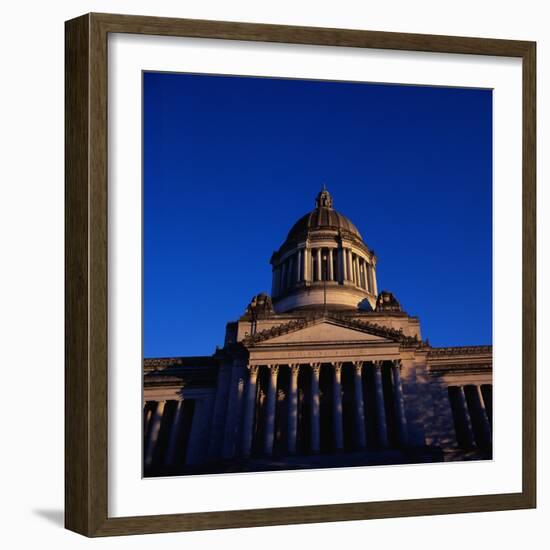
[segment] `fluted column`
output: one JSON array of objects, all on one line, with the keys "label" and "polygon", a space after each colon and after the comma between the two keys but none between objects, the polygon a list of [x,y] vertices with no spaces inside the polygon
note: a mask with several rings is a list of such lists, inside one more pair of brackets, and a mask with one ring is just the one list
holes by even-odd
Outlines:
[{"label": "fluted column", "polygon": [[371,277],[371,267],[370,263],[366,263],[366,279],[367,289],[371,294],[373,291]]},{"label": "fluted column", "polygon": [[300,283],[303,279],[303,271],[302,267],[303,263],[302,256],[303,254],[302,249],[298,249],[297,256],[296,280],[296,281]]},{"label": "fluted column", "polygon": [[317,280],[320,281],[322,280],[322,265],[321,248],[317,248],[316,250],[317,266]]},{"label": "fluted column", "polygon": [[333,255],[333,249],[329,247],[328,258],[328,264],[329,262],[328,269],[328,280],[332,281],[334,280],[334,276]]},{"label": "fluted column", "polygon": [[249,457],[251,452],[255,413],[256,406],[257,384],[257,379],[259,367],[256,365],[248,365],[247,368],[249,374],[248,379],[245,401],[245,410],[243,422],[242,445],[241,451],[244,458]]},{"label": "fluted column", "polygon": [[344,248],[341,248],[339,251],[341,270],[342,268],[341,279],[343,283],[347,278],[346,254]]},{"label": "fluted column", "polygon": [[321,363],[312,363],[310,365],[312,370],[311,373],[311,391],[310,438],[311,453],[318,453],[320,450],[320,401],[319,380]]},{"label": "fluted column", "polygon": [[279,294],[283,293],[287,286],[286,282],[287,278],[287,260],[286,260],[282,263],[281,270],[281,276],[280,283]]},{"label": "fluted column", "polygon": [[146,402],[144,406],[144,418],[143,433],[143,437],[145,438],[148,432],[149,425],[152,417],[153,412],[152,407],[150,402]]},{"label": "fluted column", "polygon": [[373,289],[373,293],[376,295],[378,295],[377,285],[375,271],[375,267],[373,263],[372,268],[372,273]]},{"label": "fluted column", "polygon": [[465,443],[467,447],[473,447],[475,442],[474,437],[473,429],[470,416],[468,410],[465,394],[463,386],[457,386],[458,405],[464,426],[465,438]]},{"label": "fluted column", "polygon": [[151,427],[149,431],[149,436],[146,447],[145,458],[145,466],[150,466],[153,461],[154,451],[157,443],[160,430],[166,402],[164,401],[159,401],[151,419]]},{"label": "fluted column", "polygon": [[482,419],[486,432],[488,435],[488,441],[490,442],[492,438],[492,429],[485,403],[481,390],[481,386],[477,385],[476,384],[476,388],[479,402],[482,413]]},{"label": "fluted column", "polygon": [[382,361],[373,361],[375,386],[376,408],[376,421],[379,445],[383,448],[388,446],[388,440],[386,419],[384,398],[382,380],[382,373],[381,371],[383,363]]},{"label": "fluted column", "polygon": [[269,373],[267,394],[266,403],[266,413],[264,439],[264,453],[269,456],[271,456],[273,451],[273,445],[275,429],[276,396],[277,382],[277,378],[279,367],[278,365],[268,365]]},{"label": "fluted column", "polygon": [[398,431],[398,439],[400,445],[406,445],[408,442],[407,423],[405,411],[404,398],[400,374],[401,360],[392,361],[392,376],[394,392],[395,409]]},{"label": "fluted column", "polygon": [[165,465],[169,466],[173,465],[176,453],[178,442],[178,438],[179,430],[183,414],[183,407],[184,403],[182,399],[177,402],[176,408],[173,419],[168,442],[168,446],[165,458]]},{"label": "fluted column", "polygon": [[289,364],[290,370],[289,390],[288,403],[288,433],[287,450],[289,454],[296,454],[297,433],[298,411],[298,386],[299,364]]},{"label": "fluted column", "polygon": [[474,430],[474,434],[479,447],[486,447],[490,445],[491,441],[491,430],[486,411],[483,402],[483,398],[478,385],[466,386],[467,393],[466,398],[469,405],[470,416]]},{"label": "fluted column", "polygon": [[354,369],[354,376],[355,412],[355,423],[357,438],[356,444],[358,448],[362,449],[366,448],[366,437],[365,414],[363,394],[362,372],[363,366],[363,361],[357,361],[353,363]]},{"label": "fluted column", "polygon": [[335,450],[340,451],[344,449],[343,421],[342,398],[342,391],[341,378],[342,362],[337,362],[332,364],[333,372],[333,422],[334,440]]},{"label": "fluted column", "polygon": [[304,281],[311,281],[311,272],[310,274],[311,268],[310,270],[311,264],[311,253],[310,249],[306,246],[304,250],[304,254],[303,265]]},{"label": "fluted column", "polygon": [[352,257],[352,253],[351,249],[347,249],[347,259],[348,275],[348,279],[353,282],[353,277],[354,279],[353,272]]},{"label": "fluted column", "polygon": [[[226,407],[226,415],[224,433],[222,456],[226,460],[234,457],[236,452],[240,450],[240,429],[243,423],[239,421],[242,411],[242,402],[244,394],[246,373],[245,372],[245,366],[241,364],[232,365],[231,371],[230,386],[228,392],[228,397]],[[194,417],[197,414],[195,410]]]}]

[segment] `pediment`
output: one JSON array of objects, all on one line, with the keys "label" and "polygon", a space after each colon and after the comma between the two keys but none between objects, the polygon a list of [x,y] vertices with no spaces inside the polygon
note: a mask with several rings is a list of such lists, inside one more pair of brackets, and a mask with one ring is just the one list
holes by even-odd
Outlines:
[{"label": "pediment", "polygon": [[356,342],[389,343],[393,343],[393,340],[373,334],[364,329],[346,327],[330,321],[325,321],[308,326],[283,334],[277,335],[267,339],[262,342],[268,345],[289,344],[302,344]]}]

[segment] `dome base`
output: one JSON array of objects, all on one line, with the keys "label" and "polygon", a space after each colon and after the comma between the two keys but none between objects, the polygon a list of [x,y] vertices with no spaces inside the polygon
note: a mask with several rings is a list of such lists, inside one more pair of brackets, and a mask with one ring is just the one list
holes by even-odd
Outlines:
[{"label": "dome base", "polygon": [[299,309],[315,309],[325,307],[325,288],[326,290],[326,309],[374,309],[376,305],[376,296],[367,292],[363,289],[351,284],[341,284],[333,282],[327,282],[326,285],[322,282],[314,282],[297,289],[293,292],[274,300],[273,307],[277,313],[284,313],[288,311]]}]

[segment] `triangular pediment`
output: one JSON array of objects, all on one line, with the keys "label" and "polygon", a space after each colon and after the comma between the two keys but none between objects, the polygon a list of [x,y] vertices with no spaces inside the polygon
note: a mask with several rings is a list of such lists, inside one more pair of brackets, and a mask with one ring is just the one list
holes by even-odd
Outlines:
[{"label": "triangular pediment", "polygon": [[267,342],[271,344],[304,343],[335,343],[355,341],[358,342],[391,342],[390,340],[361,330],[340,326],[331,322],[322,322],[311,326],[309,326],[296,331],[271,338]]},{"label": "triangular pediment", "polygon": [[344,326],[336,322],[329,320],[325,320],[311,325],[302,327],[282,334],[276,334],[263,340],[260,344],[272,345],[287,344],[324,344],[350,342],[393,343],[393,340],[377,335],[373,334],[363,327],[359,328]]}]

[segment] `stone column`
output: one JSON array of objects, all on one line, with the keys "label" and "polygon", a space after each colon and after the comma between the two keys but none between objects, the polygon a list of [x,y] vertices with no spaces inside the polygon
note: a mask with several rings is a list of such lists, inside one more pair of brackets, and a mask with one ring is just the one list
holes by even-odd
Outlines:
[{"label": "stone column", "polygon": [[304,281],[310,281],[311,279],[310,267],[311,265],[311,253],[310,249],[306,246],[304,250],[303,259],[303,277]]},{"label": "stone column", "polygon": [[300,282],[303,280],[302,259],[302,249],[299,249],[297,253],[297,259],[296,278],[296,282]]},{"label": "stone column", "polygon": [[179,429],[181,422],[183,414],[183,400],[179,400],[177,403],[171,428],[168,442],[169,441],[167,450],[165,458],[165,465],[169,466],[173,465],[176,452],[177,448],[178,440]]},{"label": "stone column", "polygon": [[365,414],[363,394],[362,372],[363,366],[363,361],[357,361],[353,363],[354,369],[354,383],[355,405],[355,423],[357,438],[356,444],[359,449],[366,449],[366,437]]},{"label": "stone column", "polygon": [[272,456],[273,448],[275,425],[276,399],[277,378],[279,367],[278,365],[268,365],[269,373],[268,385],[266,403],[265,432],[264,430],[264,453],[268,456]]},{"label": "stone column", "polygon": [[245,409],[243,422],[242,445],[241,452],[243,457],[248,458],[251,452],[255,413],[256,407],[257,379],[259,367],[256,365],[248,365],[247,369],[249,373],[245,399]]},{"label": "stone column", "polygon": [[[232,365],[229,393],[227,403],[223,444],[222,457],[225,459],[233,458],[239,446],[238,435],[240,431],[239,419],[241,415],[242,400],[244,392],[245,366],[241,364]],[[193,416],[197,417],[197,408]]]},{"label": "stone column", "polygon": [[153,463],[154,451],[157,443],[165,408],[166,401],[159,401],[151,419],[151,426],[149,431],[149,435],[145,450],[145,466],[148,467]]},{"label": "stone column", "polygon": [[333,249],[329,247],[328,256],[328,279],[329,281],[333,281],[334,279],[333,264]]},{"label": "stone column", "polygon": [[384,398],[382,380],[382,372],[381,372],[383,361],[373,361],[374,372],[376,405],[376,420],[378,439],[380,447],[384,448],[388,446],[388,440],[386,419]]},{"label": "stone column", "polygon": [[148,432],[148,428],[151,420],[153,411],[152,412],[152,407],[150,402],[146,402],[144,406],[144,417],[143,434],[144,440]]},{"label": "stone column", "polygon": [[317,280],[320,281],[322,280],[322,265],[321,248],[317,248],[316,250],[317,264]]},{"label": "stone column", "polygon": [[465,443],[467,447],[474,447],[474,438],[473,429],[470,416],[468,410],[465,394],[463,386],[457,386],[458,407],[464,424],[465,438]]},{"label": "stone column", "polygon": [[347,278],[346,254],[345,250],[346,249],[342,248],[339,250],[340,262],[342,271],[341,274],[341,279],[343,283]]},{"label": "stone column", "polygon": [[279,290],[279,294],[282,294],[286,288],[286,283],[287,275],[286,277],[287,271],[287,262],[286,260],[282,263],[281,268],[281,273]]},{"label": "stone column", "polygon": [[401,363],[400,359],[392,362],[392,378],[394,391],[395,409],[398,431],[398,440],[400,445],[403,446],[407,445],[408,441],[407,423],[405,411],[404,397],[403,392],[400,373]]},{"label": "stone column", "polygon": [[290,370],[289,390],[288,401],[288,433],[287,450],[289,454],[296,454],[297,432],[298,410],[298,386],[299,364],[289,364]]},{"label": "stone column", "polygon": [[310,445],[312,453],[319,453],[320,449],[320,401],[319,382],[321,363],[310,363],[311,370],[311,396],[310,419]]},{"label": "stone column", "polygon": [[352,252],[351,249],[347,249],[347,259],[348,275],[348,279],[353,282],[354,277],[353,274],[352,256]]},{"label": "stone column", "polygon": [[335,449],[341,452],[344,448],[343,421],[342,398],[341,372],[342,368],[342,362],[337,362],[332,364],[333,370],[333,425]]},{"label": "stone column", "polygon": [[471,421],[473,422],[474,434],[478,446],[482,448],[487,447],[491,444],[491,430],[486,411],[483,402],[483,398],[478,385],[472,385],[465,388],[467,392],[465,395],[469,408]]},{"label": "stone column", "polygon": [[366,263],[364,259],[362,259],[361,262],[361,279],[362,283],[361,285],[366,291],[367,289],[367,282],[366,267]]},{"label": "stone column", "polygon": [[375,271],[375,267],[373,263],[372,268],[372,274],[373,290],[373,294],[378,295],[377,285]]},{"label": "stone column", "polygon": [[[192,422],[188,442],[188,446],[186,454],[186,465],[203,465],[208,445],[208,429],[210,418],[212,403],[212,396],[205,396],[200,398],[196,399]],[[240,450],[237,442],[236,448]]]},{"label": "stone column", "polygon": [[492,438],[492,430],[491,423],[489,419],[489,415],[487,411],[484,398],[482,394],[480,385],[476,385],[476,388],[478,396],[479,403],[482,411],[483,421],[485,425],[485,429],[488,435],[489,443]]}]

